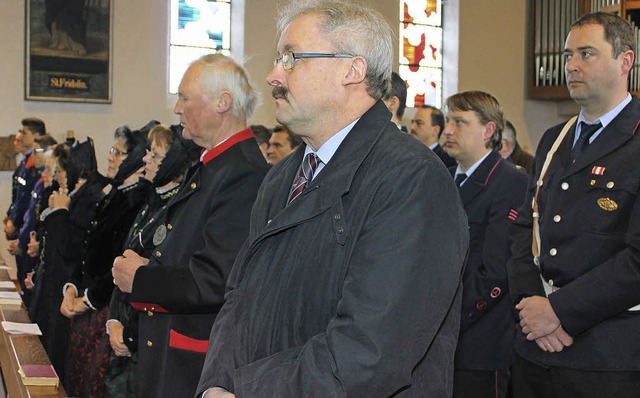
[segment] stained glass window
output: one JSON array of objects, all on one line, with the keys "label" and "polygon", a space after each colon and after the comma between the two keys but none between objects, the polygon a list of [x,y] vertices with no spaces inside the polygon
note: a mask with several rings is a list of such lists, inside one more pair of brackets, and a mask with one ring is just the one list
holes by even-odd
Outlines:
[{"label": "stained glass window", "polygon": [[442,49],[443,39],[442,16],[442,0],[400,0],[400,35],[399,74],[407,83],[407,107],[419,107],[424,104],[431,105],[442,108]]},{"label": "stained glass window", "polygon": [[231,10],[231,0],[171,0],[170,25],[169,72],[169,93],[176,93],[183,73],[191,62],[203,55],[216,52],[221,52],[228,55],[230,48]]}]

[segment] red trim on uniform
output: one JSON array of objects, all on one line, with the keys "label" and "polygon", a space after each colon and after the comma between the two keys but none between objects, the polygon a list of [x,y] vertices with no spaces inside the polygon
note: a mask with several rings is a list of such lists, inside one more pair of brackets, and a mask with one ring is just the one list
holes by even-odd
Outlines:
[{"label": "red trim on uniform", "polygon": [[248,128],[235,134],[220,144],[216,146],[207,152],[202,159],[202,163],[205,164],[207,163],[234,145],[238,143],[249,139],[254,137],[252,130]]},{"label": "red trim on uniform", "polygon": [[168,313],[170,312],[166,309],[156,304],[150,303],[130,302],[130,305],[135,309],[141,311],[149,311],[163,313]]},{"label": "red trim on uniform", "polygon": [[34,159],[33,154],[30,154],[26,161],[25,166],[26,169],[34,167]]},{"label": "red trim on uniform", "polygon": [[202,353],[206,353],[208,349],[209,341],[207,340],[200,340],[189,337],[181,334],[173,330],[170,330],[170,339],[169,346],[175,348],[196,352]]},{"label": "red trim on uniform", "polygon": [[518,215],[518,211],[514,209],[510,209],[509,211],[508,218],[509,219],[513,221],[515,221]]}]

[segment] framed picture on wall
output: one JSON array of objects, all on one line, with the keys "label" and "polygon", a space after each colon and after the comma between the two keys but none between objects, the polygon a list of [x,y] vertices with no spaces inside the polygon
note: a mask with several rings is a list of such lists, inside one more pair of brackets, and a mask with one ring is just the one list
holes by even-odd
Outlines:
[{"label": "framed picture on wall", "polygon": [[113,0],[26,0],[25,91],[25,100],[73,102],[112,103],[112,20]]}]

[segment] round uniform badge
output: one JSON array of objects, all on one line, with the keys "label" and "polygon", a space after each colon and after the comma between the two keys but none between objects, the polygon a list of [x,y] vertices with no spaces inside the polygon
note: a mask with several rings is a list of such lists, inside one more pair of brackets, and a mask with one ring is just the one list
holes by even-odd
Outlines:
[{"label": "round uniform badge", "polygon": [[618,209],[618,204],[613,200],[609,198],[601,198],[597,200],[597,202],[600,208],[606,211],[614,211]]},{"label": "round uniform badge", "polygon": [[156,246],[160,245],[165,239],[167,235],[167,229],[165,225],[161,224],[162,225],[158,226],[154,233],[153,240],[153,244]]}]

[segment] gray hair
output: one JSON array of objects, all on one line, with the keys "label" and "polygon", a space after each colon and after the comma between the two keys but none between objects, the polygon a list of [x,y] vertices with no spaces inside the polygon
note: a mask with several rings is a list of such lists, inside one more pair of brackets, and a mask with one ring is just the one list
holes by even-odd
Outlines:
[{"label": "gray hair", "polygon": [[256,108],[260,101],[259,93],[250,83],[247,71],[233,59],[220,53],[204,55],[195,61],[190,65],[197,65],[201,67],[199,79],[200,86],[203,92],[210,95],[217,95],[223,91],[228,91],[231,95],[233,99],[231,109],[231,113],[235,116],[246,120],[251,118]]},{"label": "gray hair", "polygon": [[295,19],[308,14],[318,14],[323,20],[319,28],[333,45],[336,52],[349,54],[364,57],[367,62],[366,84],[368,94],[377,99],[382,98],[389,89],[391,78],[393,55],[393,33],[389,25],[379,12],[367,6],[352,3],[348,1],[326,0],[293,0],[279,13],[278,22],[278,28],[280,35]]},{"label": "gray hair", "polygon": [[516,132],[515,128],[511,122],[507,120],[505,120],[505,126],[502,133],[502,139],[515,144],[516,140]]}]

